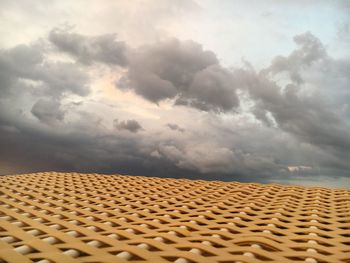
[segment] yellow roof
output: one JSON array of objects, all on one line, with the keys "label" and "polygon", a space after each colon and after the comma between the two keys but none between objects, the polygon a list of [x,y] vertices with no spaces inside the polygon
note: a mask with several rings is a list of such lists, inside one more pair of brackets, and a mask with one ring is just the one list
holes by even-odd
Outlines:
[{"label": "yellow roof", "polygon": [[20,175],[0,176],[0,262],[12,262],[16,263],[35,262],[45,263],[52,262],[166,262],[186,263],[191,262],[327,262],[350,262],[350,190],[342,189],[311,188],[294,186],[251,184],[243,183],[131,176],[49,172]]}]

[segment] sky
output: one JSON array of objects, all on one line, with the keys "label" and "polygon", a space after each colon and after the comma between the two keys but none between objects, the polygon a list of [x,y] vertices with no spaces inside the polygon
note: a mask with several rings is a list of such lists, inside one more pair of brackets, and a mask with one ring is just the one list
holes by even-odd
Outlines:
[{"label": "sky", "polygon": [[344,0],[322,1],[234,0],[230,1],[198,0],[136,0],[132,1],[84,0],[11,1],[1,0],[0,8],[0,175],[44,171],[58,171],[140,175],[166,177],[350,188],[350,3]]}]

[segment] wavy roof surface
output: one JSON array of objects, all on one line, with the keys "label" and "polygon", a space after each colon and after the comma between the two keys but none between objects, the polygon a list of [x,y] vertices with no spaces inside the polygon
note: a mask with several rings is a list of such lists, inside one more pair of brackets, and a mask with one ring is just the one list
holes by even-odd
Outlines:
[{"label": "wavy roof surface", "polygon": [[179,263],[198,262],[330,262],[350,262],[350,190],[342,189],[311,188],[295,186],[271,185],[248,183],[227,182],[130,176],[49,172],[42,173],[6,176],[0,176],[0,262],[38,262],[42,263],[57,262],[71,263],[84,262],[173,262]]}]

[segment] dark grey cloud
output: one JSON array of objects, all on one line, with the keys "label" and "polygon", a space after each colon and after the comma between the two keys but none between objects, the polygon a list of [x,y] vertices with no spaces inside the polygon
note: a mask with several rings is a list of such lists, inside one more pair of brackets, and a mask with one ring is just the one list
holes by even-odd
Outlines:
[{"label": "dark grey cloud", "polygon": [[[183,177],[183,170],[179,169],[171,162],[167,160],[160,160],[149,155],[150,151],[156,147],[156,142],[149,139],[148,135],[144,135],[140,134],[137,139],[122,133],[109,132],[99,125],[90,125],[91,118],[82,115],[79,122],[71,123],[67,122],[64,127],[64,133],[51,126],[42,127],[27,121],[26,117],[18,113],[12,114],[3,110],[2,105],[0,117],[0,148],[1,164],[0,174],[7,174],[25,172],[46,171],[50,170],[63,171],[95,172],[104,173],[117,173],[137,175],[162,176]],[[191,178],[201,178],[200,173],[193,170],[189,176]],[[206,176],[213,179],[218,177],[215,174]]]},{"label": "dark grey cloud", "polygon": [[[25,172],[43,170],[98,172],[114,173],[116,172],[142,175],[183,177],[196,178],[248,181],[262,181],[271,176],[267,171],[276,171],[282,165],[275,165],[273,158],[263,157],[258,154],[251,155],[237,150],[232,150],[233,145],[231,140],[214,144],[205,142],[210,135],[193,134],[186,138],[175,140],[162,140],[157,134],[147,133],[140,133],[137,138],[126,133],[116,133],[100,125],[100,118],[82,114],[79,120],[74,122],[66,122],[59,128],[64,128],[64,131],[54,126],[41,126],[29,121],[26,116],[16,112],[4,114],[5,110],[0,117],[0,153],[7,165],[7,170],[1,169],[2,173]],[[219,137],[225,137],[224,133],[214,127],[209,127]]]},{"label": "dark grey cloud", "polygon": [[167,123],[166,125],[169,129],[181,132],[183,132],[181,133],[185,132],[185,129],[176,124],[172,123]]},{"label": "dark grey cloud", "polygon": [[78,62],[89,65],[95,62],[100,62],[112,65],[127,66],[127,49],[126,44],[122,41],[117,41],[116,38],[117,38],[116,34],[109,34],[97,36],[86,36],[71,32],[67,29],[61,28],[56,28],[51,31],[49,35],[49,39],[59,50],[67,53],[75,58]]},{"label": "dark grey cloud", "polygon": [[[59,97],[68,94],[74,94],[82,96],[88,95],[90,91],[88,84],[88,75],[81,70],[78,66],[73,63],[65,62],[53,62],[45,59],[45,47],[41,43],[30,45],[19,45],[13,48],[5,50],[0,50],[0,87],[4,94],[8,94],[16,95],[17,92],[24,92],[29,91],[37,94],[55,97]],[[24,91],[18,89],[25,89]],[[29,82],[31,84],[25,84]]]},{"label": "dark grey cloud", "polygon": [[297,95],[298,90],[297,87],[291,84],[286,86],[283,92],[276,86],[272,83],[266,80],[259,80],[259,86],[255,86],[250,87],[250,92],[256,101],[255,104],[255,116],[262,121],[266,122],[268,118],[267,113],[271,113],[271,115],[276,122],[279,128],[295,135],[303,141],[319,146],[332,147],[340,150],[344,147],[347,152],[350,148],[350,136],[348,128],[339,115],[328,107],[326,103],[323,103],[312,98],[304,97],[302,98]]},{"label": "dark grey cloud", "polygon": [[60,101],[52,100],[39,99],[33,106],[31,110],[31,113],[39,120],[44,123],[49,124],[49,125],[54,124],[63,120],[65,112],[62,110]]},{"label": "dark grey cloud", "polygon": [[200,44],[192,41],[181,41],[176,39],[173,39],[151,45],[141,47],[130,54],[130,59],[127,75],[122,77],[117,84],[119,87],[130,89],[150,101],[157,103],[163,100],[170,99],[174,99],[177,104],[192,106],[201,110],[208,111],[222,112],[229,111],[237,107],[239,103],[236,93],[235,87],[231,85],[232,77],[228,70],[219,65],[218,60],[213,52],[204,50]]},{"label": "dark grey cloud", "polygon": [[120,121],[117,119],[116,118],[113,122],[113,125],[115,129],[120,130],[126,130],[133,133],[136,133],[144,129],[143,128],[136,120],[128,120]]},{"label": "dark grey cloud", "polygon": [[36,81],[40,84],[36,92],[47,96],[58,97],[64,96],[68,94],[75,94],[79,96],[87,96],[90,92],[90,87],[88,86],[89,76],[81,69],[76,65],[72,63],[66,62],[45,62],[36,68],[32,74],[33,74],[30,80]]},{"label": "dark grey cloud", "polygon": [[[310,178],[323,176],[334,177],[346,177],[349,169],[350,147],[349,73],[350,63],[348,58],[336,59],[327,54],[325,46],[311,33],[300,34],[294,38],[297,48],[286,56],[277,56],[268,67],[257,73],[252,66],[232,69],[221,66],[214,52],[204,50],[201,45],[192,41],[169,40],[131,49],[109,36],[88,37],[66,31],[51,31],[50,39],[57,47],[55,55],[68,52],[74,62],[64,62],[52,59],[46,42],[18,46],[0,51],[0,157],[1,173],[42,170],[54,170],[96,172],[117,172],[146,175],[183,177],[263,182],[277,180],[292,180],[294,175],[287,167],[307,167],[304,176]],[[177,134],[168,130],[155,128],[157,122],[144,118],[141,124],[130,116],[114,121],[111,128],[111,117],[98,112],[99,106],[109,103],[94,98],[94,106],[82,97],[90,94],[89,64],[103,63],[123,76],[118,83],[119,87],[131,90],[151,102],[158,103],[164,100],[196,109],[185,116],[186,130],[175,123],[166,124],[169,129],[181,132]],[[76,96],[80,96],[79,105],[75,103]],[[122,70],[113,65],[125,66]],[[124,53],[126,60],[119,60]],[[165,125],[162,118],[158,123]]]},{"label": "dark grey cloud", "polygon": [[234,80],[232,74],[229,70],[225,69],[218,65],[212,65],[196,73],[191,84],[186,92],[179,95],[176,104],[181,105],[187,105],[204,111],[225,112],[231,111],[239,106],[239,100],[236,91],[237,86],[233,85]]},{"label": "dark grey cloud", "polygon": [[[267,124],[271,124],[271,117],[280,129],[293,135],[300,140],[313,145],[338,156],[338,166],[346,165],[348,168],[347,160],[350,155],[350,129],[348,120],[340,108],[349,104],[343,102],[340,105],[338,100],[332,102],[332,99],[324,97],[323,85],[320,81],[316,91],[307,92],[306,87],[310,84],[308,79],[307,72],[311,72],[313,79],[318,78],[322,79],[323,75],[322,69],[327,69],[327,78],[334,79],[334,73],[339,77],[341,74],[343,80],[350,84],[349,78],[345,78],[346,74],[342,73],[346,67],[339,67],[339,64],[345,62],[332,59],[327,55],[324,47],[316,37],[309,33],[305,33],[294,38],[299,47],[287,57],[278,57],[274,59],[270,67],[257,74],[253,72],[239,72],[243,75],[246,74],[243,81],[255,103],[253,112],[257,118]],[[283,86],[269,79],[267,75],[277,76],[282,73],[287,73],[290,77],[290,82]],[[335,89],[341,89],[342,84],[338,80],[332,88]],[[328,70],[329,67],[333,68],[338,67],[336,73]],[[329,91],[325,92],[330,95]],[[328,91],[329,87],[325,87]]]},{"label": "dark grey cloud", "polygon": [[43,62],[43,54],[40,49],[40,47],[23,45],[19,45],[13,48],[5,50],[0,50],[0,85],[1,91],[3,95],[9,95],[7,94],[15,92],[16,87],[15,83],[20,77],[25,78],[31,78],[31,72],[34,66],[39,64]]}]

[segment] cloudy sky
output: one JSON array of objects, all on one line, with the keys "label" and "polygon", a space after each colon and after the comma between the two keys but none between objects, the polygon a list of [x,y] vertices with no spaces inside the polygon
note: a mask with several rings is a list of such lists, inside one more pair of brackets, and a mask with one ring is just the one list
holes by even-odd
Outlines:
[{"label": "cloudy sky", "polygon": [[322,1],[234,0],[230,1],[198,0],[148,0],[118,1],[98,0],[94,1],[76,0],[19,1],[1,0],[0,8],[0,174],[7,174],[40,171],[71,171],[127,174],[232,181],[350,187],[350,5],[348,1]]}]

